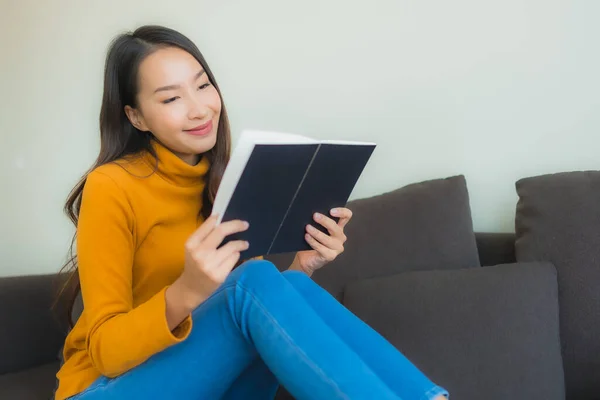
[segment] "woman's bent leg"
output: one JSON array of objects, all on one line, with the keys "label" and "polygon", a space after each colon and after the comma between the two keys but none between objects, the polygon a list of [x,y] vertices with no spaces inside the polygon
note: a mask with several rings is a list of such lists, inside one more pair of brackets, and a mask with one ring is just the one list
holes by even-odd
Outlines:
[{"label": "woman's bent leg", "polygon": [[83,392],[73,397],[74,400],[90,400],[111,398],[120,399],[166,399],[170,398],[187,399],[220,399],[230,386],[249,365],[259,359],[254,347],[241,335],[229,315],[228,307],[227,288],[221,287],[192,313],[192,330],[186,340],[164,350],[133,369],[115,378],[101,377]]},{"label": "woman's bent leg", "polygon": [[273,400],[276,394],[279,384],[276,378],[260,358],[252,363],[233,383],[221,400],[237,400],[244,399],[267,400]]},{"label": "woman's bent leg", "polygon": [[266,365],[297,400],[320,399],[375,399],[400,399],[373,371],[321,318],[280,272],[271,263],[264,261],[249,261],[233,271],[221,287],[194,311],[192,332],[185,341],[155,355],[141,365],[114,379],[102,378],[75,399],[84,400],[111,398],[145,399],[149,398],[220,399],[245,369],[260,356]]},{"label": "woman's bent leg", "polygon": [[356,352],[362,359],[381,379],[401,397],[405,399],[432,399],[440,395],[447,395],[447,391],[434,384],[403,355],[383,337],[348,310],[326,291],[305,274],[298,271],[285,271],[283,275],[305,299],[326,324]]}]

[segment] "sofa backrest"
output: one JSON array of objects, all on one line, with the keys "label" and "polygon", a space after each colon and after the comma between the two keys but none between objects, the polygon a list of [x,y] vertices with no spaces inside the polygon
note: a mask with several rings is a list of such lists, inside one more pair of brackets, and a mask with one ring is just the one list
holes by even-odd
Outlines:
[{"label": "sofa backrest", "polygon": [[480,262],[482,266],[495,266],[495,265],[512,263],[516,262],[515,247],[515,233],[482,233],[475,233]]},{"label": "sofa backrest", "polygon": [[[65,327],[59,324],[55,315],[51,309],[57,286],[57,275],[43,275],[0,278],[0,355],[0,374],[17,371],[57,360],[59,351],[62,345],[66,334]],[[482,265],[493,265],[514,262],[514,233],[476,233],[479,255]],[[293,259],[292,253],[266,257],[282,269],[287,268]]]},{"label": "sofa backrest", "polygon": [[[502,264],[509,264],[515,262],[515,233],[499,233],[477,232],[475,234],[480,262],[482,266],[492,266]],[[287,253],[267,256],[264,258],[271,261],[282,270],[286,269],[292,261],[295,254]],[[314,278],[319,283],[319,277]],[[337,295],[336,292],[331,294]]]}]

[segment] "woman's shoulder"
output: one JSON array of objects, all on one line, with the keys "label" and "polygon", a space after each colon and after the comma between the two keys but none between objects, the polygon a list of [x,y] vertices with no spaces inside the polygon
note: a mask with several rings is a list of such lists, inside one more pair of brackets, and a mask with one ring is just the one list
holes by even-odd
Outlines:
[{"label": "woman's shoulder", "polygon": [[123,158],[98,166],[89,173],[87,178],[88,182],[106,182],[110,184],[110,181],[115,186],[125,191],[140,184],[141,180],[148,177],[153,174],[153,169],[148,162],[140,157]]},{"label": "woman's shoulder", "polygon": [[145,192],[143,189],[144,183],[143,178],[151,173],[151,169],[135,160],[120,159],[115,161],[101,165],[90,171],[87,175],[83,190],[83,198],[87,200],[86,204],[89,206],[94,204],[105,208],[113,204],[118,205],[122,209],[129,212],[136,207]]}]

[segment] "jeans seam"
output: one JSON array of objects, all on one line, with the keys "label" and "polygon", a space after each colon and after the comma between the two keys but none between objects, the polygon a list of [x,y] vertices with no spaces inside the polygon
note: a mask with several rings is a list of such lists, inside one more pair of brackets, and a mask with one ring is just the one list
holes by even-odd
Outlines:
[{"label": "jeans seam", "polygon": [[255,302],[264,315],[267,316],[278,329],[287,342],[294,347],[296,351],[310,368],[320,376],[321,376],[323,380],[335,388],[339,395],[343,396],[343,399],[349,399],[349,398],[334,381],[327,377],[327,376],[308,356],[293,340],[287,333],[279,323],[268,311],[257,297],[252,292],[239,282],[236,285],[246,292]]},{"label": "jeans seam", "polygon": [[223,285],[220,287],[215,291],[198,306],[191,312],[192,320],[193,316],[197,314],[202,306],[206,304],[216,297],[216,295],[232,287],[233,287],[237,286],[236,285],[235,281],[226,285]]},{"label": "jeans seam", "polygon": [[67,398],[66,400],[76,400],[83,396],[87,395],[100,389],[104,389],[108,384],[110,382],[104,382],[103,384],[97,385],[93,387],[89,387],[83,390],[83,391],[76,394]]}]

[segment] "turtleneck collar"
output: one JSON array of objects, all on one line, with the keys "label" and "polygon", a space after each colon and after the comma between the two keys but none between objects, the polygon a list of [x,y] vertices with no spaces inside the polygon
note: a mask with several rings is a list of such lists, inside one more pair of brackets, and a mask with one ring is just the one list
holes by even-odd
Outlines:
[{"label": "turtleneck collar", "polygon": [[[202,156],[199,162],[195,165],[191,165],[182,160],[170,150],[158,141],[153,139],[151,144],[158,158],[158,164],[157,173],[166,180],[178,186],[194,186],[204,184],[204,178],[209,169],[210,164],[206,156]],[[149,155],[151,164],[156,165],[156,161]]]}]

